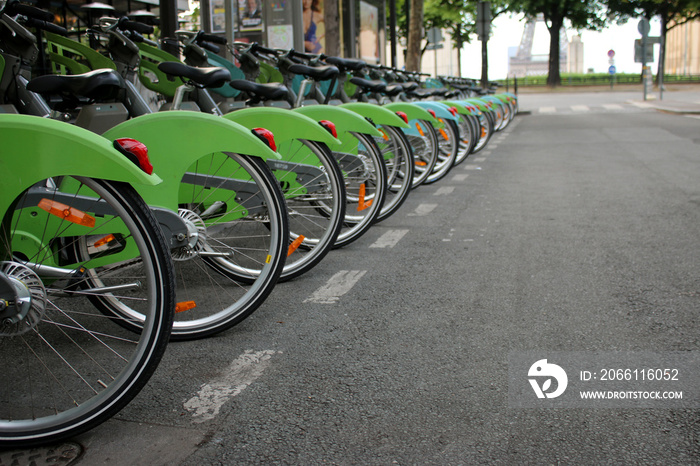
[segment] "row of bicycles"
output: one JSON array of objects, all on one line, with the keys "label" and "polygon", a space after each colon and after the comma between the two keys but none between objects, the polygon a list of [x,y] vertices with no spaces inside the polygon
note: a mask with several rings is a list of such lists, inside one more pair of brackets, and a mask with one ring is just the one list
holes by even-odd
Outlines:
[{"label": "row of bicycles", "polygon": [[[416,81],[417,76],[356,60],[269,49],[256,44],[228,44],[216,35],[183,31],[164,43],[174,55],[149,38],[153,28],[126,18],[102,18],[83,42],[67,38],[66,30],[52,23],[53,14],[15,0],[0,3],[0,171],[4,179],[0,186],[0,351],[4,373],[0,396],[0,447],[21,447],[56,441],[90,429],[114,415],[136,395],[152,375],[170,341],[204,338],[232,328],[257,309],[280,281],[291,280],[313,269],[332,249],[346,246],[361,237],[370,227],[394,214],[417,186],[437,182],[454,167],[485,146],[493,133],[505,128],[517,112],[517,99],[509,93],[473,97],[473,83],[450,78]],[[231,62],[220,57],[223,46],[235,57]]]}]

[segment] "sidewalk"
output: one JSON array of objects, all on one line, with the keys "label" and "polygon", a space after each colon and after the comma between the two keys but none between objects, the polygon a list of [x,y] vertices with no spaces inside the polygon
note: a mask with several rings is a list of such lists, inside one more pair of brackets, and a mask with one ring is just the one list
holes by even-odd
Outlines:
[{"label": "sidewalk", "polygon": [[645,101],[643,100],[631,100],[628,102],[639,107],[648,108],[652,108],[664,112],[678,114],[700,114],[700,99],[697,101],[685,101],[665,99],[663,100],[659,100],[652,98]]}]

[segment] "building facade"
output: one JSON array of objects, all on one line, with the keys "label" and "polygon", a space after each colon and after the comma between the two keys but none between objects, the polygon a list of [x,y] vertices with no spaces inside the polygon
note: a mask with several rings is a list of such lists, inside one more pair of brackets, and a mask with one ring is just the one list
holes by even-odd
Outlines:
[{"label": "building facade", "polygon": [[667,34],[666,43],[665,73],[677,75],[700,75],[700,21],[695,21],[673,27]]}]

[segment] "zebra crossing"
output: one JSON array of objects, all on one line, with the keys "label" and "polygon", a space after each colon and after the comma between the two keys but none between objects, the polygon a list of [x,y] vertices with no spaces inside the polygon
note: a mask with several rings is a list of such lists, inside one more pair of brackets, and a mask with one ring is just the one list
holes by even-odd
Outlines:
[{"label": "zebra crossing", "polygon": [[[658,105],[652,102],[634,101],[627,102],[589,105],[584,105],[580,104],[576,105],[556,106],[544,106],[536,107],[531,110],[531,114],[548,115],[566,115],[589,114],[612,113],[630,113],[644,111],[651,111],[657,109]],[[700,105],[700,101],[694,103]]]}]

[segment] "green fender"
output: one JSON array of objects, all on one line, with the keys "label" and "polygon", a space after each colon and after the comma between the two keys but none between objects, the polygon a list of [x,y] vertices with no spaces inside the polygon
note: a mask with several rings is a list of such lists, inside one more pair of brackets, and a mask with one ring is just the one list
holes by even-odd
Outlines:
[{"label": "green fender", "polygon": [[223,152],[232,152],[260,157],[264,159],[279,159],[280,155],[273,151],[247,128],[224,118],[203,113],[184,111],[170,111],[144,115],[127,121],[107,131],[104,136],[111,139],[119,137],[130,137],[145,143],[149,150],[149,156],[154,168],[165,181],[157,189],[149,188],[139,190],[147,204],[177,210],[178,193],[182,178],[195,161],[206,155]]},{"label": "green fender", "polygon": [[404,128],[408,128],[408,124],[393,111],[379,105],[362,102],[355,102],[343,104],[340,107],[350,110],[364,117],[372,120],[377,125],[384,125]]},{"label": "green fender", "polygon": [[322,142],[329,146],[337,145],[341,142],[334,137],[315,120],[300,113],[296,113],[286,109],[271,107],[253,107],[239,110],[227,114],[222,117],[248,128],[263,127],[273,132],[277,144],[296,139],[302,139]]},{"label": "green fender", "polygon": [[425,109],[412,103],[400,102],[395,102],[382,106],[394,112],[404,112],[407,116],[409,120],[423,120],[428,121],[435,127],[440,127],[443,125]]},{"label": "green fender", "polygon": [[[293,109],[293,111],[307,116],[316,121],[329,120],[335,124],[338,134],[349,132],[361,133],[373,136],[381,137],[382,133],[377,130],[374,126],[364,118],[355,112],[337,106],[323,105],[312,105]],[[396,118],[400,119],[397,115]]]},{"label": "green fender", "polygon": [[473,104],[466,101],[444,101],[445,104],[451,106],[455,107],[460,114],[472,115],[477,116],[481,113],[479,109]]},{"label": "green fender", "polygon": [[65,175],[83,176],[124,182],[151,187],[163,181],[158,176],[146,174],[125,157],[113,148],[111,140],[78,127],[62,122],[34,116],[11,114],[0,114],[0,137],[3,147],[0,159],[0,172],[5,175],[0,186],[0,212],[5,212],[13,201],[26,189],[42,179]]}]

